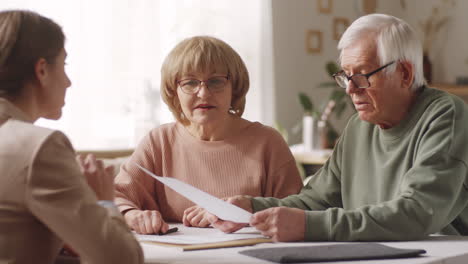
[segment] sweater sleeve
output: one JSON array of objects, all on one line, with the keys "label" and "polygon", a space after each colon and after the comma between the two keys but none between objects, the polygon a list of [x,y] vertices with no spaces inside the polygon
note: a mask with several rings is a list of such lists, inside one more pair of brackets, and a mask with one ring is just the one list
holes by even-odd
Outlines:
[{"label": "sweater sleeve", "polygon": [[127,162],[122,165],[120,170],[115,179],[115,183],[116,193],[115,202],[118,207],[120,212],[124,213],[132,209],[149,210],[159,210],[156,197],[155,188],[155,180],[140,169],[135,165],[137,164],[151,171],[155,172],[154,155],[156,155],[152,138],[152,134],[151,133],[144,137]]},{"label": "sweater sleeve", "polygon": [[268,151],[270,159],[267,163],[269,164],[269,175],[267,175],[265,192],[263,196],[268,197],[283,198],[287,196],[299,193],[303,185],[295,160],[288,146],[280,134],[273,130],[272,143],[267,147],[271,148]]},{"label": "sweater sleeve", "polygon": [[299,194],[289,196],[282,199],[272,198],[266,198],[256,197],[252,199],[252,207],[255,212],[263,210],[267,208],[281,206],[292,207],[307,210],[323,210],[330,207],[342,207],[341,196],[341,183],[338,175],[340,175],[340,161],[342,144],[340,139],[331,156],[321,169],[316,172],[306,186],[303,186]]},{"label": "sweater sleeve", "polygon": [[81,173],[75,158],[75,154],[68,139],[61,133],[55,132],[49,136],[37,152],[32,163],[26,185],[26,197],[27,205],[33,214],[53,232],[78,252],[84,263],[143,263],[143,253],[137,241],[129,230],[120,214],[115,214],[111,210],[98,205],[95,194],[88,186],[85,178]]}]

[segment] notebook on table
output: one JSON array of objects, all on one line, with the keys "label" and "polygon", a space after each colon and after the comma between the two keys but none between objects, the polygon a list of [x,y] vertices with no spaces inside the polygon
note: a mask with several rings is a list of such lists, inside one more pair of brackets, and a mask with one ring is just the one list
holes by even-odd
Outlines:
[{"label": "notebook on table", "polygon": [[326,262],[338,261],[361,260],[384,259],[405,258],[416,257],[422,254],[426,253],[426,251],[422,249],[403,249],[391,247],[375,243],[358,243],[354,244],[341,244],[314,246],[282,247],[275,247],[240,251],[239,253],[245,255],[277,263],[292,263],[315,262]]}]

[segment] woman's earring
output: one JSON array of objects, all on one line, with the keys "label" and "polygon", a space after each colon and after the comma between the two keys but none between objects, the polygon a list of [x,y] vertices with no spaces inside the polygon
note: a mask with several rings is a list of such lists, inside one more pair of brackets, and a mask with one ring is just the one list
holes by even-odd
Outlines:
[{"label": "woman's earring", "polygon": [[228,113],[232,114],[236,114],[237,111],[231,106],[228,111]]}]

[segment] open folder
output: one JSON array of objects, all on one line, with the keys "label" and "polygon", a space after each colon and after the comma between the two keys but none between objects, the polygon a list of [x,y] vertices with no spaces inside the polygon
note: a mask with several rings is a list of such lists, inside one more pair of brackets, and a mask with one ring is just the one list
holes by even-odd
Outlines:
[{"label": "open folder", "polygon": [[240,230],[235,233],[229,234],[222,233],[221,231],[211,228],[202,228],[186,227],[181,224],[176,224],[180,231],[162,236],[156,235],[136,235],[137,240],[141,242],[149,243],[158,245],[178,248],[184,251],[228,247],[246,246],[255,244],[272,242],[271,239],[263,236],[252,227],[246,227]]},{"label": "open folder", "polygon": [[183,251],[187,251],[207,249],[221,248],[234,247],[248,246],[257,244],[262,243],[269,243],[273,241],[268,238],[253,238],[251,239],[245,239],[235,240],[220,242],[211,243],[189,244],[180,244],[166,243],[154,241],[140,240],[142,242],[163,246],[177,248]]}]

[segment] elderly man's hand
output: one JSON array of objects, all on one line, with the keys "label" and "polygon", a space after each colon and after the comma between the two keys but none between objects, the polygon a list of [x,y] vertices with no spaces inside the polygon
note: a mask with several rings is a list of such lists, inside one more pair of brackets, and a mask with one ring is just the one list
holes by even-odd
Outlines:
[{"label": "elderly man's hand", "polygon": [[210,224],[210,220],[209,222],[208,217],[212,214],[210,214],[204,209],[198,206],[193,206],[189,208],[187,208],[184,212],[183,219],[182,223],[186,226],[197,227],[208,227]]},{"label": "elderly man's hand", "polygon": [[[236,231],[246,226],[248,224],[236,223],[229,221],[225,221],[218,218],[214,215],[210,214],[208,214],[208,220],[211,224],[214,227],[226,233],[231,233]],[[251,204],[251,196],[238,195],[229,198],[225,198],[224,200],[245,210],[249,212],[253,211]]]},{"label": "elderly man's hand", "polygon": [[272,238],[273,241],[278,242],[299,241],[303,241],[305,236],[305,211],[296,208],[278,207],[271,208],[255,213],[250,221],[250,225],[254,227],[264,235]]}]

